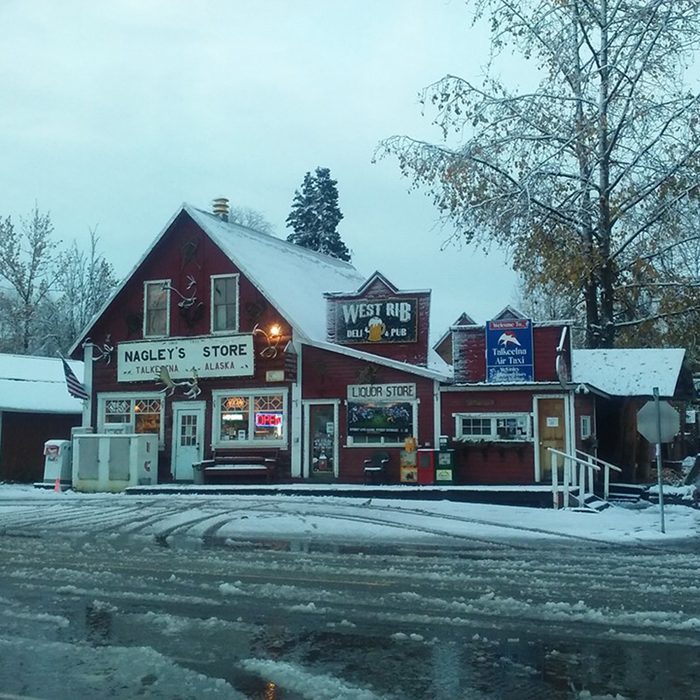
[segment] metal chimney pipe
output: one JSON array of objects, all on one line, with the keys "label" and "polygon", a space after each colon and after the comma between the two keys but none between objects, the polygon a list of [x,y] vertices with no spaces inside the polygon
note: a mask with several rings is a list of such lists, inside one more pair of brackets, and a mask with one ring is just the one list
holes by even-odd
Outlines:
[{"label": "metal chimney pipe", "polygon": [[229,221],[229,213],[230,211],[228,198],[222,197],[217,198],[213,199],[213,213],[224,221]]}]

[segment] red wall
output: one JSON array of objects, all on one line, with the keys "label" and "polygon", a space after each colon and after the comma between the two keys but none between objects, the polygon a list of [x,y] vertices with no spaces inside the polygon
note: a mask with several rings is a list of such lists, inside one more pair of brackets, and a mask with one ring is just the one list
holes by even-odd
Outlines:
[{"label": "red wall", "polygon": [[482,391],[441,391],[441,433],[449,436],[451,446],[455,448],[456,470],[455,479],[458,483],[469,484],[477,483],[490,484],[508,483],[515,484],[534,483],[534,448],[532,442],[514,443],[493,443],[488,446],[477,443],[454,441],[455,431],[454,413],[479,413],[504,412],[533,413],[533,393],[529,391],[496,391],[486,389]]},{"label": "red wall", "polygon": [[2,421],[0,451],[0,480],[26,482],[30,483],[43,480],[44,466],[43,444],[50,439],[70,439],[72,427],[80,425],[83,418],[78,414],[60,414],[9,412],[4,411],[1,415]]},{"label": "red wall", "polygon": [[[204,303],[201,312],[183,314],[178,306],[179,297],[171,291],[170,312],[170,338],[210,335],[210,275],[240,273],[229,259],[201,230],[185,213],[181,213],[133,276],[113,300],[90,332],[91,339],[99,346],[109,333],[114,348],[120,342],[142,340],[143,284],[146,280],[170,279],[172,286],[188,296],[193,290],[186,291],[188,274],[197,280],[196,295]],[[291,337],[291,327],[275,308],[242,274],[239,280],[239,333],[251,333],[257,324],[266,329],[274,322],[281,324],[283,337]],[[93,386],[97,392],[116,392],[157,391],[163,386],[155,380],[139,382],[117,382],[116,350],[111,362],[94,362],[93,367]],[[284,354],[279,352],[277,358],[262,358],[259,353],[265,346],[265,340],[257,334],[254,338],[255,372],[253,378],[237,377],[233,380],[237,388],[281,386],[288,391],[288,384],[265,382],[266,371],[284,368]],[[232,378],[208,379],[200,384],[202,392],[198,399],[207,402],[206,415],[205,454],[209,456],[211,441],[211,391],[232,387]],[[164,450],[160,455],[159,480],[168,479],[172,436],[171,398],[166,403]],[[97,403],[93,402],[92,423],[96,424]],[[280,351],[284,346],[286,340],[280,344]],[[286,458],[283,454],[281,458],[283,464]]]},{"label": "red wall", "polygon": [[400,479],[400,448],[347,447],[347,412],[346,401],[348,384],[415,383],[418,400],[418,442],[421,447],[433,446],[434,433],[433,380],[395,369],[311,347],[305,347],[302,360],[303,399],[341,399],[339,412],[340,480],[360,482],[364,479],[364,460],[379,451],[386,451],[392,456],[388,468],[389,481],[398,483]]},{"label": "red wall", "polygon": [[[485,327],[466,327],[452,329],[455,382],[483,382],[486,378],[486,340]],[[560,341],[563,325],[551,325],[543,326],[533,325],[534,380],[539,382],[546,381],[557,381],[556,364],[556,350]],[[565,351],[566,360],[570,365],[570,345],[567,341]]]}]

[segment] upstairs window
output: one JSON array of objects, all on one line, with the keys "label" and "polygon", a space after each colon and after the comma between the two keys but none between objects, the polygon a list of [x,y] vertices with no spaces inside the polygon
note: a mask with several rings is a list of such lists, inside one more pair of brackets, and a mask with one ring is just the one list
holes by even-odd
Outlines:
[{"label": "upstairs window", "polygon": [[169,280],[159,280],[157,281],[148,281],[144,283],[144,321],[143,334],[144,338],[149,337],[161,337],[169,335],[170,297]]},{"label": "upstairs window", "polygon": [[238,297],[239,277],[238,273],[230,275],[217,275],[211,277],[211,331],[215,332],[238,331]]}]

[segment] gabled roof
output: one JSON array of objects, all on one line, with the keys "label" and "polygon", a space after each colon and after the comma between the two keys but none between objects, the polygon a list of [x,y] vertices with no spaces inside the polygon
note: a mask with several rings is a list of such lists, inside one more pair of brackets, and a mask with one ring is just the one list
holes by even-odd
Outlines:
[{"label": "gabled roof", "polygon": [[379,271],[375,271],[359,288],[350,292],[338,291],[329,291],[325,293],[325,297],[334,297],[338,296],[345,297],[362,297],[372,285],[376,282],[384,286],[386,290],[392,294],[403,296],[413,294],[429,294],[432,290],[400,290]]},{"label": "gabled roof", "polygon": [[452,377],[451,366],[446,364],[436,353],[429,351],[428,366],[411,364],[398,360],[326,341],[311,341],[306,344],[319,349],[326,350],[339,354],[396,369],[412,374],[440,381],[449,381]]},{"label": "gabled roof", "polygon": [[259,290],[280,312],[300,335],[314,339],[324,339],[326,335],[326,303],[322,293],[330,291],[355,291],[366,279],[350,264],[243,226],[223,220],[219,217],[184,203],[167,223],[136,264],[121,282],[112,295],[90,321],[70,350],[70,355],[81,345],[93,323],[97,320],[181,214],[186,213]]},{"label": "gabled roof", "polygon": [[653,396],[653,387],[658,387],[660,396],[665,397],[673,397],[683,364],[685,350],[680,348],[666,349],[586,349],[572,349],[572,383],[577,384],[585,384],[595,388],[611,396]]},{"label": "gabled roof", "polygon": [[250,281],[257,286],[261,293],[270,300],[294,328],[309,339],[323,340],[326,336],[326,304],[323,292],[342,291],[354,292],[364,281],[364,277],[349,263],[327,256],[275,237],[235,224],[227,222],[217,216],[184,204],[183,209],[222,250]]},{"label": "gabled roof", "polygon": [[507,305],[491,320],[495,321],[500,320],[511,320],[526,319],[526,317],[523,313],[511,306]]},{"label": "gabled roof", "polygon": [[450,338],[452,329],[456,327],[467,326],[477,326],[476,322],[464,311],[448,328],[432,347],[436,350],[446,341]]},{"label": "gabled roof", "polygon": [[[61,360],[56,358],[6,354],[0,354],[0,410],[23,412],[71,414],[80,414],[82,410],[82,402],[72,397],[68,392]],[[78,379],[82,382],[83,372],[83,363],[78,361],[68,361],[71,368]]]},{"label": "gabled roof", "polygon": [[410,364],[326,342],[326,296],[353,295],[378,278],[390,289],[397,289],[380,273],[376,272],[367,280],[351,264],[240,225],[228,222],[211,213],[183,204],[166,225],[111,297],[91,321],[71,349],[72,354],[82,342],[88,330],[121,290],[176,220],[184,211],[276,308],[292,326],[298,339],[318,347],[436,379],[448,379],[452,370],[433,352],[429,352],[429,368]]}]

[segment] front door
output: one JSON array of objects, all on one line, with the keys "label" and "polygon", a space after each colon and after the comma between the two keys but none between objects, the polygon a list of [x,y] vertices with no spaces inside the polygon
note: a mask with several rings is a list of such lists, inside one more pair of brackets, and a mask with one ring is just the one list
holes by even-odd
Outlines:
[{"label": "front door", "polygon": [[203,446],[205,406],[205,402],[173,402],[173,435],[172,468],[173,476],[176,481],[193,481],[193,464],[203,459]]},{"label": "front door", "polygon": [[[553,448],[563,452],[566,450],[566,421],[565,400],[561,398],[537,398],[537,423],[538,447],[539,469],[540,481],[545,482],[551,481],[551,461],[552,455],[547,448]],[[558,457],[559,470],[562,470],[563,459]]]},{"label": "front door", "polygon": [[308,403],[307,408],[307,425],[306,472],[310,478],[320,480],[331,480],[338,476],[337,462],[338,456],[337,403]]}]

